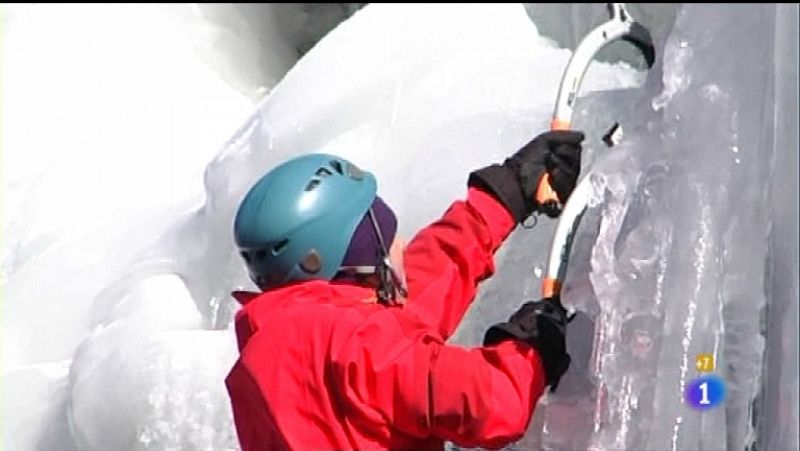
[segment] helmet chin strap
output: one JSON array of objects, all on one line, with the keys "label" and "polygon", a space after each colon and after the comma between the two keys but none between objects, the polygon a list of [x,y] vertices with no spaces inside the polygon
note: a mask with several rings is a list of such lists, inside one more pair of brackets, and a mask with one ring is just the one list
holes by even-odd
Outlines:
[{"label": "helmet chin strap", "polygon": [[369,208],[368,213],[374,231],[378,241],[381,255],[377,265],[373,266],[366,265],[360,266],[349,266],[341,267],[340,269],[359,274],[377,274],[379,281],[379,285],[377,291],[378,300],[383,303],[390,305],[397,305],[397,292],[402,296],[406,297],[408,293],[403,281],[396,272],[391,263],[389,252],[374,214],[372,208]]},{"label": "helmet chin strap", "polygon": [[379,286],[377,290],[378,301],[392,305],[397,304],[397,291],[402,297],[407,297],[407,290],[402,280],[392,266],[388,250],[372,208],[369,207],[368,214],[380,246],[381,254],[381,259],[376,268],[376,272],[379,277]]}]

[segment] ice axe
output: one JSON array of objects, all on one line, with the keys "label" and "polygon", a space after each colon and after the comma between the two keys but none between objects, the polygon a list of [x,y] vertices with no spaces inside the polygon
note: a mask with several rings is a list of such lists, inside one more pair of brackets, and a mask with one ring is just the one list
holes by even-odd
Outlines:
[{"label": "ice axe", "polygon": [[[561,81],[551,125],[551,130],[570,130],[575,103],[582,79],[589,65],[597,53],[607,45],[620,39],[632,43],[643,55],[649,69],[655,61],[655,49],[649,32],[643,25],[634,21],[622,3],[609,3],[607,6],[610,17],[608,21],[595,28],[581,41],[569,61]],[[586,209],[592,190],[587,176],[583,178],[570,195],[569,201],[562,205],[557,195],[550,185],[549,174],[545,173],[537,188],[536,199],[540,205],[560,212],[560,218],[552,244],[546,273],[542,285],[544,297],[551,297],[559,295],[572,245],[574,233]],[[611,147],[615,141],[614,136],[620,131],[618,124],[614,124],[603,140]]]}]

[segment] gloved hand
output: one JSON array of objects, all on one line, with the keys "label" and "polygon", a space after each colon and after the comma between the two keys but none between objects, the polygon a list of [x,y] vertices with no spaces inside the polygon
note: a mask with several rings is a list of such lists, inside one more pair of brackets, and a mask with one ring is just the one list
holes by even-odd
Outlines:
[{"label": "gloved hand", "polygon": [[560,212],[539,204],[535,198],[539,182],[546,170],[550,175],[550,184],[563,204],[575,188],[580,169],[581,157],[581,143],[584,139],[584,133],[575,131],[550,131],[541,134],[504,161],[502,165],[492,165],[470,173],[468,185],[478,187],[494,195],[520,223],[537,210],[555,218]]},{"label": "gloved hand", "polygon": [[555,391],[561,377],[567,370],[571,361],[570,357],[566,352],[566,326],[569,321],[566,311],[557,296],[534,302],[527,302],[515,313],[511,317],[508,322],[496,324],[488,329],[484,338],[484,346],[490,346],[509,339],[515,339],[525,342],[537,350],[542,360],[546,375],[546,384],[550,386],[550,392]]}]

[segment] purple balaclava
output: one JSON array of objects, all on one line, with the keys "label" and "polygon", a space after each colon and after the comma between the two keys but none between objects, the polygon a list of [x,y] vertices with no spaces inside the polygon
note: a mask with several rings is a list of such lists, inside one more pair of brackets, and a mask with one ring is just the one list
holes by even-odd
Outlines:
[{"label": "purple balaclava", "polygon": [[[342,266],[376,266],[382,256],[379,242],[369,216],[368,211],[357,226],[343,260]],[[376,196],[371,207],[388,251],[395,237],[397,229],[397,218],[391,209],[380,197]]]}]

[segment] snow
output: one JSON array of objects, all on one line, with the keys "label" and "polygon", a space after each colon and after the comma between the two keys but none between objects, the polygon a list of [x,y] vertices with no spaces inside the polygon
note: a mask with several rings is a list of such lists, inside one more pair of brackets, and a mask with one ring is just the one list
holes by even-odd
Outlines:
[{"label": "snow", "polygon": [[[373,5],[339,25],[295,64],[279,34],[262,62],[240,62],[257,53],[247,32],[231,37],[187,7],[18,5],[4,8],[2,85],[3,211],[3,412],[3,445],[12,450],[238,449],[223,379],[236,356],[230,290],[252,287],[233,246],[231,230],[236,206],[252,182],[287,157],[313,151],[337,153],[376,173],[380,192],[401,218],[400,233],[409,237],[462,195],[469,170],[500,160],[547,127],[561,73],[572,53],[556,46],[559,37],[541,36],[527,14],[551,28],[558,22],[541,15],[574,18],[566,32],[572,39],[591,23],[578,18],[600,6],[537,10],[516,5]],[[574,125],[587,133],[584,162],[596,192],[577,237],[564,298],[596,319],[594,334],[587,320],[570,328],[572,353],[594,340],[595,352],[570,371],[585,367],[592,382],[608,391],[611,399],[582,394],[572,403],[565,392],[543,399],[521,447],[604,449],[738,449],[755,440],[771,449],[797,449],[797,127],[797,5],[683,5],[656,25],[658,65],[647,73],[627,63],[595,62],[586,74]],[[555,222],[542,218],[533,230],[517,229],[498,255],[497,276],[486,282],[453,341],[477,345],[488,325],[507,318],[523,301],[537,296]],[[726,407],[700,414],[684,405],[681,389],[697,375],[692,361],[698,352],[712,353],[730,390]],[[620,337],[635,317],[657,317],[656,326],[640,331],[654,347],[639,360],[632,359],[632,343]],[[598,139],[615,120],[625,129],[621,146],[607,150]],[[249,97],[261,87],[273,89],[254,109]],[[767,326],[763,337],[759,317],[764,313]],[[276,86],[269,84],[292,66]]]},{"label": "snow", "polygon": [[[158,378],[143,379],[137,389],[134,377],[114,362],[127,362],[143,371],[148,365],[145,355],[127,354],[124,349],[139,352],[171,350],[170,335],[148,337],[144,324],[164,323],[166,332],[181,327],[199,334],[204,321],[183,281],[165,283],[155,276],[179,272],[168,231],[203,203],[203,172],[208,161],[253,108],[251,102],[226,84],[196,56],[187,37],[179,32],[170,12],[151,5],[3,5],[2,132],[4,198],[2,268],[3,314],[3,449],[68,449],[73,443],[65,414],[72,408],[79,432],[89,434],[101,420],[113,421],[114,416],[97,417],[98,406],[108,402],[102,395],[116,385],[130,390],[158,388]],[[136,431],[147,416],[134,414],[120,428]],[[101,449],[125,449],[124,436],[112,446],[98,438]],[[85,363],[75,352],[82,343],[83,355],[96,355],[99,359]],[[220,394],[224,393],[212,377],[200,380]],[[95,412],[86,426],[82,409],[89,404]],[[106,408],[121,413],[127,405],[110,402]],[[197,347],[185,359],[203,356]],[[82,381],[91,381],[92,391]],[[193,341],[199,345],[204,334]]]}]

